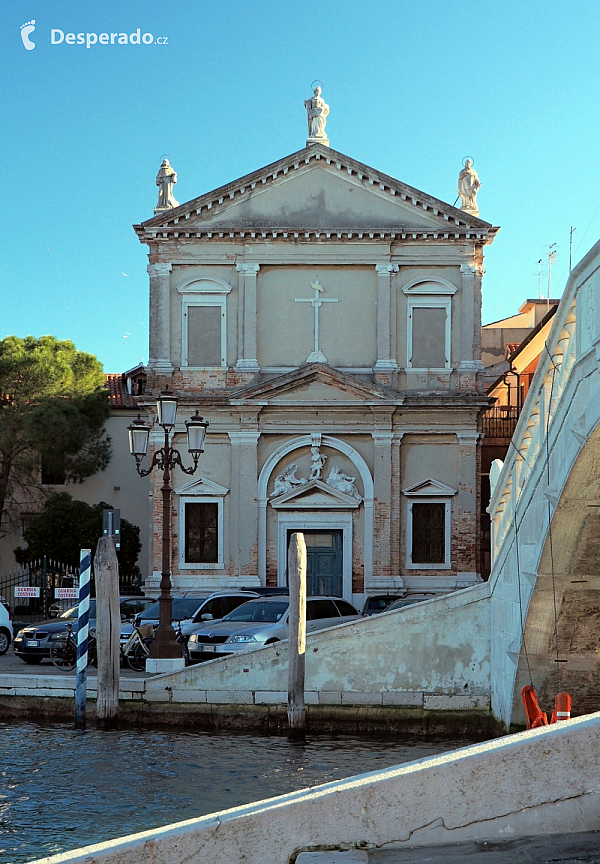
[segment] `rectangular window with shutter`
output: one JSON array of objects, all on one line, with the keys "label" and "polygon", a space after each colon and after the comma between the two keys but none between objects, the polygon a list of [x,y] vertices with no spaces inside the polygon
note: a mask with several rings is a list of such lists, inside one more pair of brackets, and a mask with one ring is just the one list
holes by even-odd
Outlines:
[{"label": "rectangular window with shutter", "polygon": [[224,354],[222,342],[222,317],[224,313],[221,306],[197,305],[188,305],[187,310],[187,365],[193,367],[215,367],[224,365]]},{"label": "rectangular window with shutter", "polygon": [[446,326],[447,318],[447,312],[445,308],[415,306],[412,310],[412,349],[411,366],[415,368],[444,368],[447,364]]},{"label": "rectangular window with shutter", "polygon": [[219,503],[205,502],[185,503],[185,563],[192,564],[217,564],[219,560]]},{"label": "rectangular window with shutter", "polygon": [[444,564],[446,559],[445,537],[446,533],[446,505],[440,502],[430,503],[422,503],[412,502],[412,553],[411,558],[413,564]]}]

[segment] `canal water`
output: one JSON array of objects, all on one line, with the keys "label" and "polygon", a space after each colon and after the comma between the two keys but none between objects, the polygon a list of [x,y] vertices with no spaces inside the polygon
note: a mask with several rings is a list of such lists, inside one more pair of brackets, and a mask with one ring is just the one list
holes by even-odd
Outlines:
[{"label": "canal water", "polygon": [[468,745],[468,740],[431,742],[391,739],[368,739],[345,736],[312,736],[300,745],[281,737],[261,737],[238,733],[216,733],[136,730],[105,733],[92,730],[80,735],[67,725],[0,724],[0,864],[17,864],[90,844],[362,773],[429,756]]}]

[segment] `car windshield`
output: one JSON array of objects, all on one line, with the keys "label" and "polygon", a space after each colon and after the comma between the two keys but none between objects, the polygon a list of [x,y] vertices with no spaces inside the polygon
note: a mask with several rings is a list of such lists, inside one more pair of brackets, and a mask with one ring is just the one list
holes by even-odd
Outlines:
[{"label": "car windshield", "polygon": [[[66,619],[78,618],[78,605],[74,605],[62,613],[58,617]],[[89,617],[95,619],[96,615],[96,603],[95,599],[90,600],[89,613]]]},{"label": "car windshield", "polygon": [[279,620],[286,611],[289,605],[288,601],[273,602],[257,601],[250,601],[240,606],[224,617],[223,621],[246,622],[275,622]]},{"label": "car windshield", "polygon": [[[201,604],[203,600],[197,598],[173,598],[172,603],[172,620],[179,621],[194,617],[195,612]],[[159,618],[159,602],[155,601],[142,612],[140,618],[145,619],[154,620]]]}]

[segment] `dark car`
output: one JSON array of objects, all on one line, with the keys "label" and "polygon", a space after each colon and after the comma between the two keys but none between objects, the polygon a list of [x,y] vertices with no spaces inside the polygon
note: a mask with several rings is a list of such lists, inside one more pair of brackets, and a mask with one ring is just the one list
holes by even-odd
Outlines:
[{"label": "dark car", "polygon": [[[13,642],[15,654],[28,664],[36,664],[41,663],[43,659],[49,659],[52,643],[62,636],[68,623],[73,625],[73,630],[77,631],[78,605],[73,605],[56,618],[27,626],[19,631],[16,635]],[[120,597],[121,620],[130,619],[141,609],[154,602],[152,598],[136,597]],[[96,599],[90,599],[90,629],[95,628],[96,610]]]},{"label": "dark car", "polygon": [[433,599],[436,595],[432,593],[422,593],[418,594],[408,594],[396,600],[387,607],[384,611],[386,612],[395,611],[411,605]]},{"label": "dark car", "polygon": [[[204,621],[219,620],[242,604],[257,596],[256,592],[249,590],[238,591],[224,590],[194,596],[178,597],[172,597],[172,610],[171,621],[180,625],[183,635],[187,637],[191,631]],[[159,622],[159,602],[157,601],[145,609],[136,619],[140,624],[151,623],[156,628]],[[131,626],[124,624],[121,629],[121,643],[125,642],[131,633]]]},{"label": "dark car", "polygon": [[370,596],[365,599],[362,611],[363,617],[368,617],[375,614],[378,614],[386,610],[390,604],[397,600],[401,599],[401,595],[397,594],[379,594]]}]

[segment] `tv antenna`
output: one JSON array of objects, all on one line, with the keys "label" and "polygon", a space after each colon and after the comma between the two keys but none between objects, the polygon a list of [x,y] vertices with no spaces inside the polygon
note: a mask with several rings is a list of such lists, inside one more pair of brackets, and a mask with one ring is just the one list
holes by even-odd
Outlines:
[{"label": "tv antenna", "polygon": [[548,285],[547,304],[548,308],[550,304],[551,292],[551,275],[552,265],[557,255],[556,243],[550,244],[548,255]]}]

